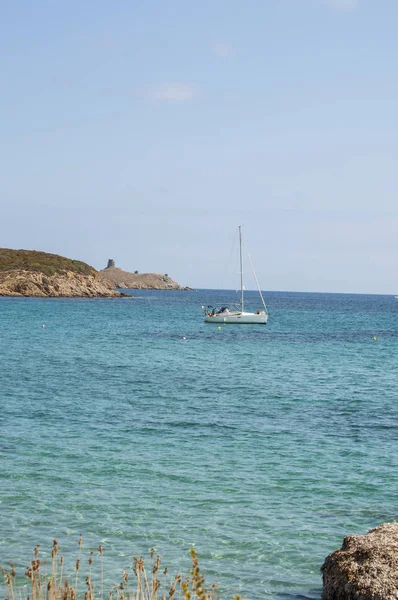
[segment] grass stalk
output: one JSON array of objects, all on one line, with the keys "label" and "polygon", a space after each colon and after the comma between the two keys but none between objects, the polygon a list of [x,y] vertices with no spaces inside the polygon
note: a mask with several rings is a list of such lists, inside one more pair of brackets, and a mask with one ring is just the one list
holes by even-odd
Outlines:
[{"label": "grass stalk", "polygon": [[[69,584],[64,557],[60,556],[58,542],[54,539],[51,554],[51,573],[47,573],[46,561],[43,562],[43,573],[38,545],[34,551],[34,555],[25,573],[30,585],[18,589],[15,570],[12,563],[10,572],[0,567],[3,578],[6,600],[104,600],[105,589],[104,584],[104,551],[102,545],[99,546],[99,562],[95,563],[92,552],[89,553],[88,566],[83,569],[82,562],[83,539],[81,535],[78,541],[78,550],[75,569],[74,585]],[[130,578],[128,570],[124,567],[121,583],[109,591],[109,600],[213,600],[218,599],[216,586],[211,586],[209,592],[205,586],[205,578],[200,569],[198,558],[195,551],[191,550],[192,567],[188,578],[179,574],[172,578],[168,578],[168,568],[160,570],[161,560],[160,555],[156,556],[153,548],[150,555],[151,576],[142,557],[134,557],[133,568],[134,578]],[[81,584],[79,590],[79,577],[85,575],[86,588]],[[241,600],[236,595],[234,600]],[[79,573],[87,568],[86,572]]]}]

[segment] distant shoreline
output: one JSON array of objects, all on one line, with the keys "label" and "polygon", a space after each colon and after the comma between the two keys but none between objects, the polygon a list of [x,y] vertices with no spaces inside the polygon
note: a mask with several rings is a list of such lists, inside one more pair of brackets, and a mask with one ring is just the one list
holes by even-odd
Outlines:
[{"label": "distant shoreline", "polygon": [[148,289],[165,290],[185,290],[192,289],[181,286],[166,274],[152,273],[139,274],[138,272],[130,273],[122,270],[114,266],[114,261],[110,259],[107,268],[99,272],[84,262],[49,253],[32,250],[16,250],[5,248],[0,248],[0,297],[102,298],[131,297],[131,294],[118,290]]}]

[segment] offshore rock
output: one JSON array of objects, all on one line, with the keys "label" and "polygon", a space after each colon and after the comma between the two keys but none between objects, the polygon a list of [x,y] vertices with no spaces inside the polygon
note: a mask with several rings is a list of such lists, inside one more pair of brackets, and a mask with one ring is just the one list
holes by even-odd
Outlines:
[{"label": "offshore rock", "polygon": [[327,557],[321,569],[323,576],[323,600],[398,600],[398,523],[385,523],[363,535],[354,535],[345,537],[341,549],[333,552]]}]

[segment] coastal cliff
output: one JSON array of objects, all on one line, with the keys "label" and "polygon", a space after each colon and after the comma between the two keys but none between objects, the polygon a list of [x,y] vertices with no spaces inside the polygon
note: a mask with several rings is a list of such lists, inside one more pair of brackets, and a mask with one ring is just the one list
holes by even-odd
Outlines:
[{"label": "coastal cliff", "polygon": [[[99,272],[101,278],[105,281],[109,282],[112,286],[124,289],[147,289],[170,290],[189,290],[190,288],[181,286],[167,275],[156,273],[131,273],[114,266],[110,266]],[[108,263],[115,264],[111,259]]]},{"label": "coastal cliff", "polygon": [[64,297],[109,298],[122,296],[119,292],[115,291],[111,284],[99,276],[98,272],[92,267],[83,262],[69,259],[61,256],[37,251],[4,249],[0,250],[0,296]]}]

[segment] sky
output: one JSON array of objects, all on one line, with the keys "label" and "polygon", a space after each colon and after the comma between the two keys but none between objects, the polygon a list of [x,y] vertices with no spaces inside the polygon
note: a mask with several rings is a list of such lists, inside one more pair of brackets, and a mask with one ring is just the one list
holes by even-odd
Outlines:
[{"label": "sky", "polygon": [[[199,288],[238,288],[237,240],[237,225],[244,225],[244,236],[263,290],[397,294],[398,233],[398,67],[398,0],[114,0],[0,1],[0,114],[1,140],[0,247],[42,250],[80,259],[100,270],[112,257],[123,270],[167,273],[181,284]],[[254,280],[247,279],[246,288],[255,288]]]}]

